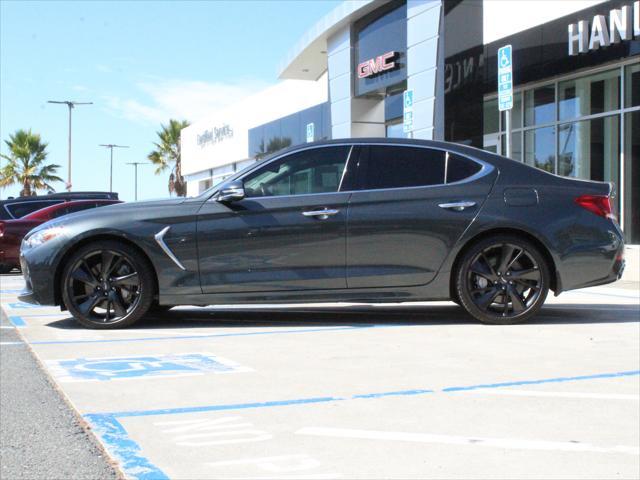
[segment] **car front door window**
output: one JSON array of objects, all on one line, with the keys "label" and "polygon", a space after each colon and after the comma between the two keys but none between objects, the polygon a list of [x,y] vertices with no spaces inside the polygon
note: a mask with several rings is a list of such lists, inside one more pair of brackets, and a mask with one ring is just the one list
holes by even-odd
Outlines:
[{"label": "car front door window", "polygon": [[344,172],[350,148],[349,146],[338,146],[318,148],[297,152],[270,163],[244,179],[245,196],[250,197],[284,196],[327,193],[337,192]]}]

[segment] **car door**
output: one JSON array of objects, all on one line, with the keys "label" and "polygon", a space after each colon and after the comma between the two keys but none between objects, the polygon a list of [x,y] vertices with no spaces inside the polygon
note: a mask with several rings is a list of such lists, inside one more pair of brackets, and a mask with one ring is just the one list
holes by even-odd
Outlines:
[{"label": "car door", "polygon": [[342,191],[349,155],[352,149],[350,145],[316,147],[300,150],[276,159],[246,174],[243,179],[245,198],[224,204],[212,199],[204,203],[198,215],[198,247],[202,293],[239,293],[243,292],[346,288],[346,211],[349,194]]},{"label": "car door", "polygon": [[389,145],[372,145],[361,149],[355,191],[349,200],[347,227],[347,282],[349,288],[416,286],[429,283],[435,276],[450,250],[476,215],[492,188],[497,172],[492,166],[438,149],[415,146]]}]

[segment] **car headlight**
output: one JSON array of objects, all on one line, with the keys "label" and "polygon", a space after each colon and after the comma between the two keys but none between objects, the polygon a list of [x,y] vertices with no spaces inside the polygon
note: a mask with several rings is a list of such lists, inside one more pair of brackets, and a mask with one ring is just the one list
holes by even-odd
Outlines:
[{"label": "car headlight", "polygon": [[61,227],[51,227],[37,232],[29,236],[23,240],[21,249],[29,249],[43,244],[59,236],[63,233],[64,229]]}]

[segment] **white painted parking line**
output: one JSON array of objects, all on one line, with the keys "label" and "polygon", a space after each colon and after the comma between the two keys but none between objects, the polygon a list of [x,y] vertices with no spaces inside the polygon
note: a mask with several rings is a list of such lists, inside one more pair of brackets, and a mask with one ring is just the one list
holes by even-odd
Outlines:
[{"label": "white painted parking line", "polygon": [[15,328],[14,326],[10,325],[0,325],[0,329],[11,329]]},{"label": "white painted parking line", "polygon": [[0,345],[16,345],[23,344],[23,342],[14,342],[8,341],[10,342],[0,342]]},{"label": "white painted parking line", "polygon": [[527,390],[522,390],[496,389],[494,390],[477,390],[472,393],[482,394],[495,395],[520,396],[548,397],[569,398],[596,399],[617,400],[623,400],[640,401],[640,395],[626,394],[604,394],[594,393],[572,392],[543,391]]},{"label": "white painted parking line", "polygon": [[306,427],[295,432],[296,434],[339,438],[349,438],[394,441],[400,441],[456,445],[469,445],[507,449],[530,450],[540,450],[580,452],[617,453],[635,455],[640,455],[640,446],[618,446],[604,447],[578,442],[560,442],[554,441],[499,438],[471,437],[409,432],[396,432],[338,428],[316,427]]}]

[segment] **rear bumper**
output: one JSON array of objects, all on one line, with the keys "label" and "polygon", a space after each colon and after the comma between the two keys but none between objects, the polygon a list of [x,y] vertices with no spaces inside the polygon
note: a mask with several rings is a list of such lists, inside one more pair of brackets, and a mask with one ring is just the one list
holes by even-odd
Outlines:
[{"label": "rear bumper", "polygon": [[561,273],[563,291],[571,290],[607,284],[617,281],[622,277],[626,264],[624,257],[624,243],[621,231],[617,228],[607,232],[609,241],[605,244],[583,246],[564,258]]}]

